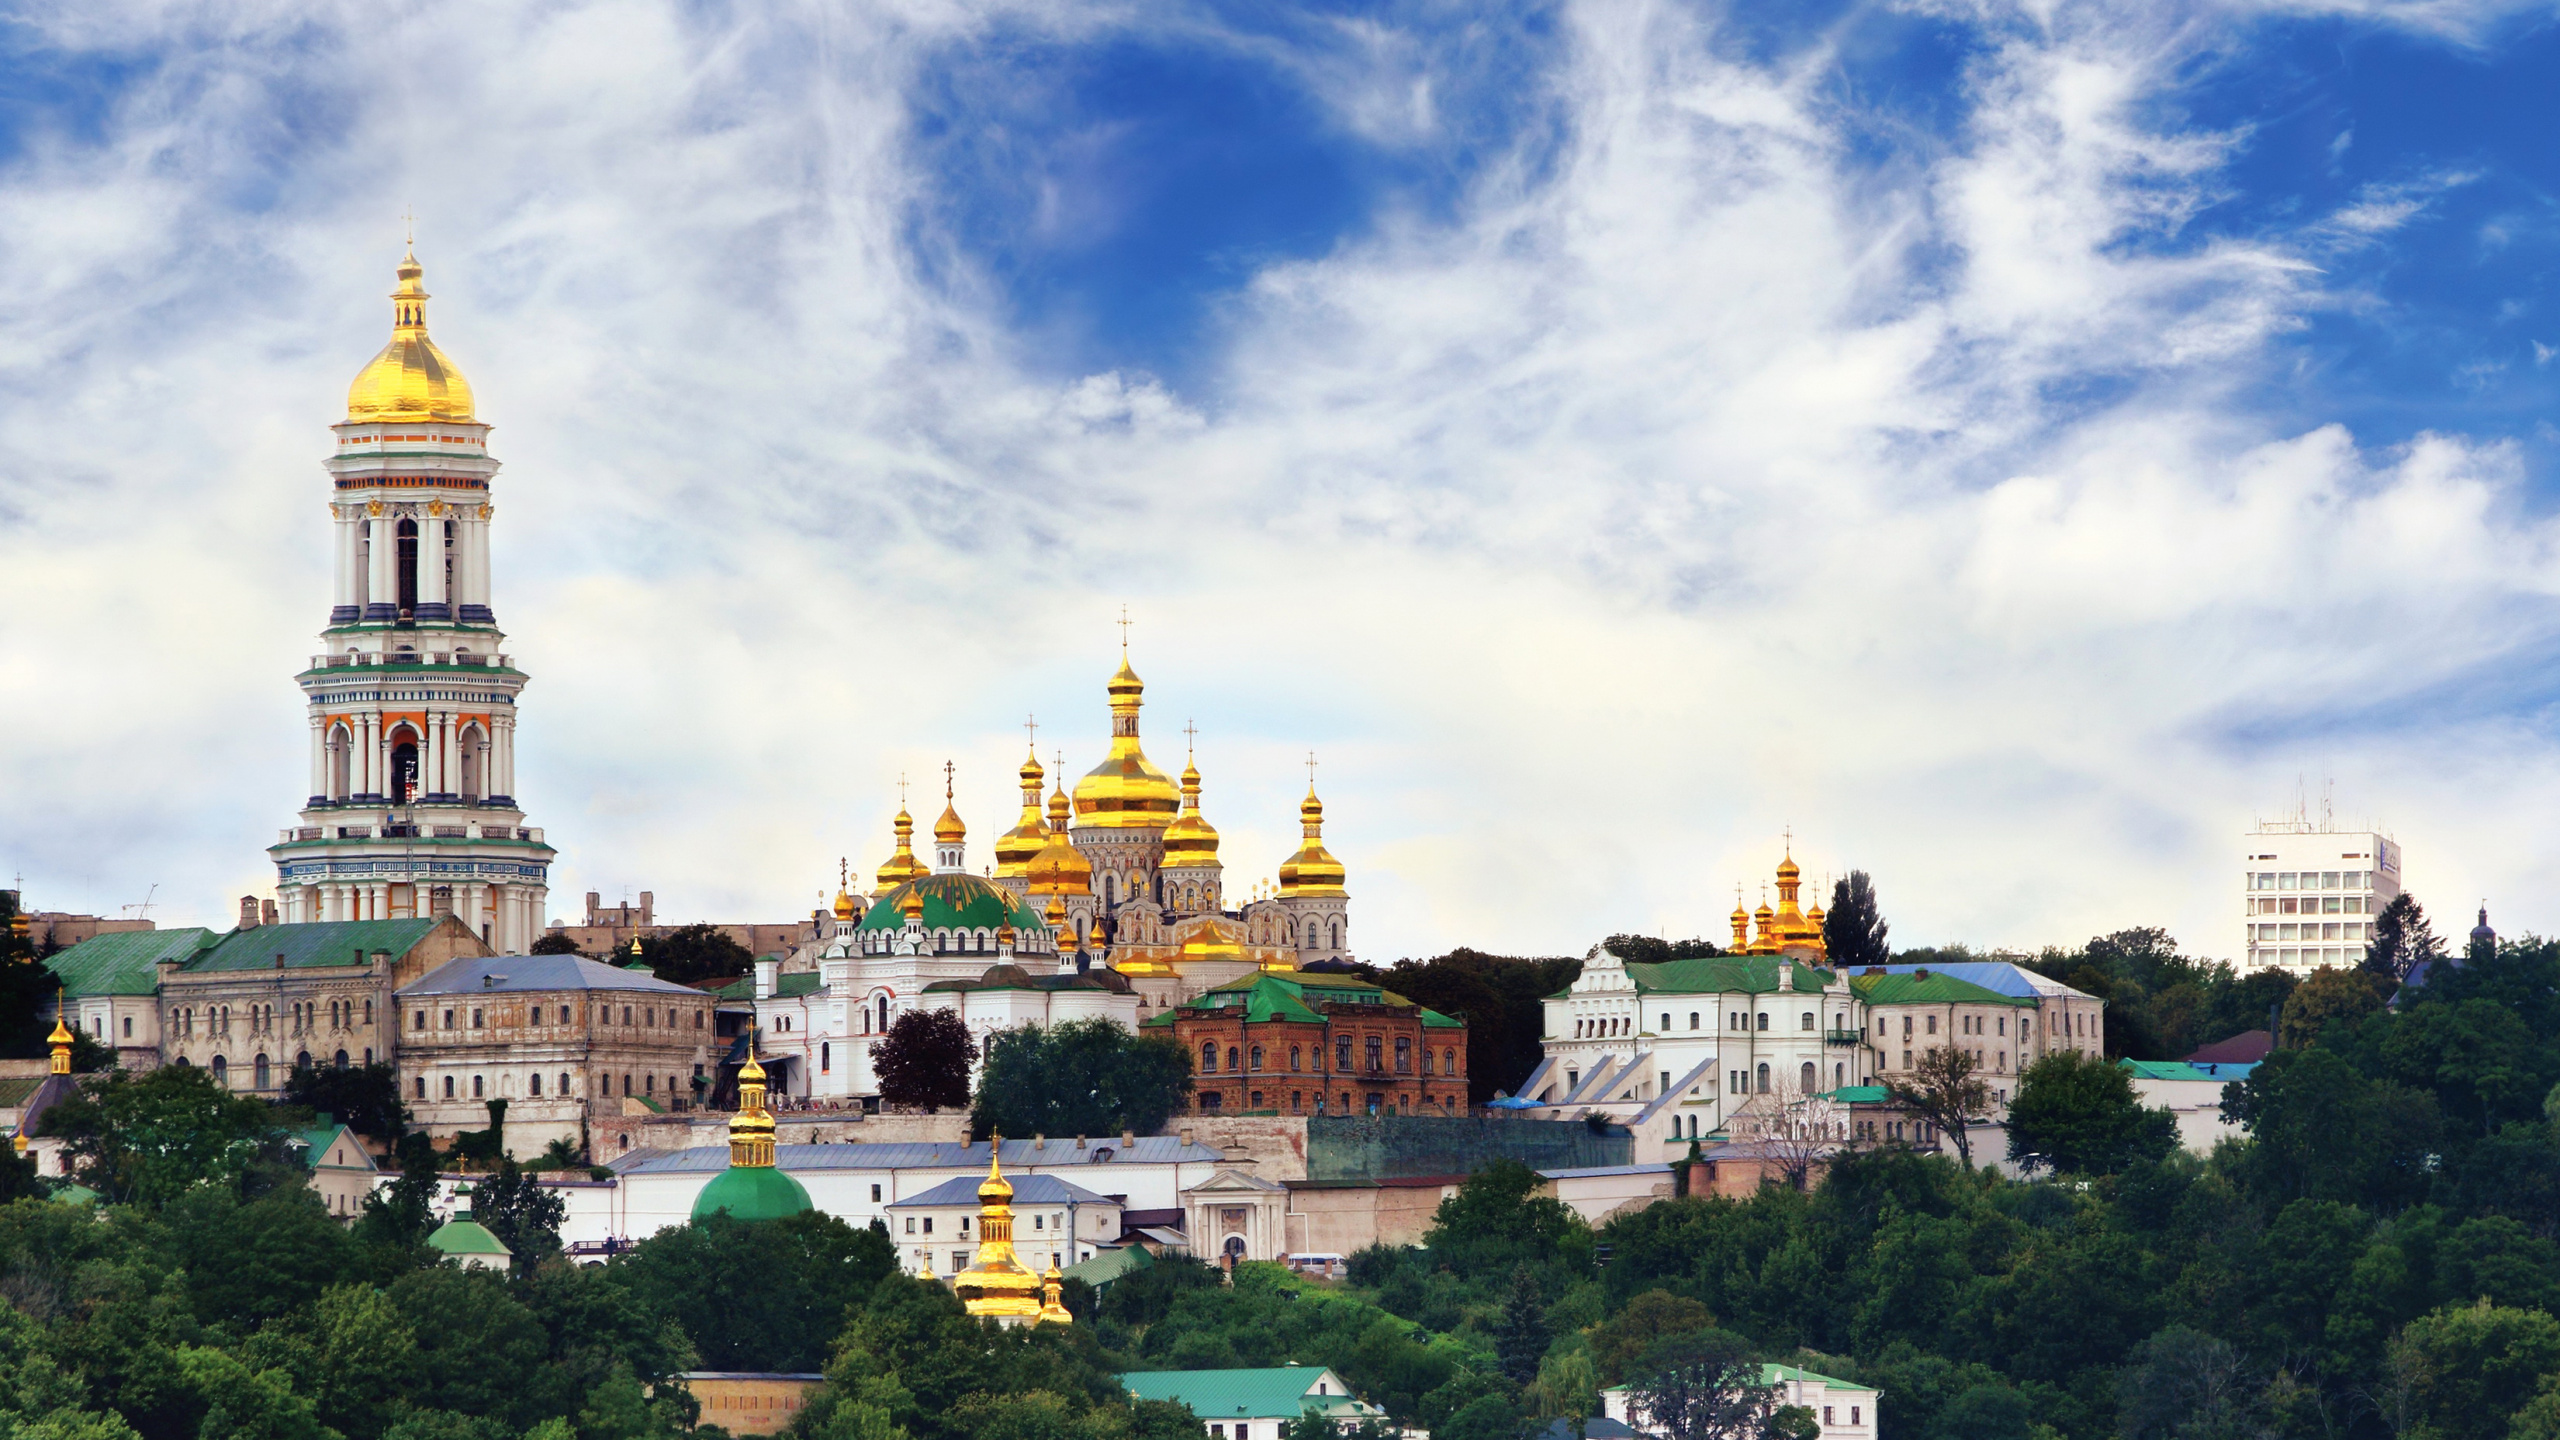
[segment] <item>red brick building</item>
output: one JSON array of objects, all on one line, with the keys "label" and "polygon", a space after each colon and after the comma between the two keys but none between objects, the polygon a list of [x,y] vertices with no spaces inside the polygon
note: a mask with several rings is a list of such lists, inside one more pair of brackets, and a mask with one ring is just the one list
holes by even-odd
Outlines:
[{"label": "red brick building", "polygon": [[1462,1114],[1467,1112],[1466,1025],[1349,975],[1265,971],[1216,988],[1147,1023],[1169,1028],[1194,1061],[1194,1112],[1265,1112],[1281,1114]]}]

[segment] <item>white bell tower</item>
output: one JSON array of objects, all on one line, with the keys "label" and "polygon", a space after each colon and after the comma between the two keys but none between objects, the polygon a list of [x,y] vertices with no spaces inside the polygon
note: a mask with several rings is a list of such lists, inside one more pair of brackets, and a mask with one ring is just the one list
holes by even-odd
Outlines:
[{"label": "white bell tower", "polygon": [[422,269],[411,253],[398,266],[393,337],[355,379],[330,459],[337,562],[334,601],[320,652],[298,679],[309,700],[310,790],[299,821],[273,847],[281,918],[288,923],[457,915],[499,953],[522,953],[543,931],[551,850],[513,798],[517,701],[527,679],[505,654],[492,607],[488,541],[495,462],[464,378],[427,336]]}]

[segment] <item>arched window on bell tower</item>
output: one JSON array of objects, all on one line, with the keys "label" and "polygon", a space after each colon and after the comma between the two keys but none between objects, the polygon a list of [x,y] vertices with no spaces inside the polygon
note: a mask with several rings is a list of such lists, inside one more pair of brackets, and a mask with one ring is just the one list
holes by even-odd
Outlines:
[{"label": "arched window on bell tower", "polygon": [[390,755],[392,784],[389,794],[390,803],[409,804],[416,791],[419,778],[419,747],[416,733],[404,726],[393,732]]},{"label": "arched window on bell tower", "polygon": [[465,804],[477,803],[481,797],[484,756],[487,745],[485,732],[477,724],[465,726],[460,738],[460,795]]},{"label": "arched window on bell tower", "polygon": [[416,606],[419,574],[419,534],[417,522],[413,519],[403,518],[397,522],[397,607],[402,619],[410,618]]},{"label": "arched window on bell tower", "polygon": [[347,727],[341,724],[330,726],[326,739],[327,797],[334,801],[346,801],[350,794],[352,737]]}]

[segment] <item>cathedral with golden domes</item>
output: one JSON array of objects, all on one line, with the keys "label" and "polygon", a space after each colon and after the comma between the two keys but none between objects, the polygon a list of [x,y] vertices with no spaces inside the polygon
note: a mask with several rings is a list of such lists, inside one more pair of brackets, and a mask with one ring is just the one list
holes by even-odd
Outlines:
[{"label": "cathedral with golden domes", "polygon": [[1287,971],[1349,956],[1346,869],[1322,843],[1323,807],[1312,783],[1299,808],[1301,843],[1273,875],[1240,900],[1230,895],[1217,832],[1203,813],[1201,771],[1189,757],[1178,783],[1146,755],[1139,730],[1145,689],[1125,653],[1105,688],[1112,726],[1104,758],[1068,789],[1063,758],[1045,767],[1033,752],[1020,765],[1021,810],[993,843],[993,862],[973,870],[946,765],[944,810],[932,828],[933,864],[918,857],[914,818],[902,804],[892,823],[893,849],[864,895],[847,869],[822,935],[754,983],[759,1019],[784,1094],[857,1097],[874,1093],[867,1044],[911,1008],[957,1011],[974,1034],[1098,1015],[1133,1026],[1222,984],[1264,970]]}]

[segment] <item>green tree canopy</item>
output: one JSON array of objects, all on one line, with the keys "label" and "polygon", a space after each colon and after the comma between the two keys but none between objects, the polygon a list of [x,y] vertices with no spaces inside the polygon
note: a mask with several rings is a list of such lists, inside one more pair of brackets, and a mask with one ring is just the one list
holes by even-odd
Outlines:
[{"label": "green tree canopy", "polygon": [[323,1062],[291,1069],[279,1093],[280,1103],[328,1115],[359,1133],[389,1143],[406,1134],[410,1116],[400,1096],[397,1068],[386,1060],[367,1064],[337,1065]]},{"label": "green tree canopy", "polygon": [[[649,967],[659,979],[686,986],[705,980],[735,977],[751,969],[756,957],[719,927],[705,922],[678,927],[662,936],[641,939],[638,960]],[[613,957],[614,963],[629,964],[633,958],[628,953]]]},{"label": "green tree canopy", "polygon": [[1855,871],[1835,881],[1831,901],[1825,913],[1823,927],[1826,955],[1832,964],[1851,969],[1890,963],[1889,928],[1882,914],[1871,878],[1865,871]]},{"label": "green tree canopy", "polygon": [[[1583,961],[1575,957],[1529,959],[1497,956],[1463,948],[1425,961],[1403,960],[1383,972],[1362,966],[1363,973],[1391,992],[1467,1022],[1467,1075],[1470,1098],[1478,1104],[1515,1090],[1543,1058],[1544,998],[1570,985],[1581,972]],[[1702,953],[1717,953],[1705,940],[1676,943],[1706,947]]]},{"label": "green tree canopy", "polygon": [[960,1107],[969,1104],[969,1069],[977,1048],[959,1014],[942,1010],[911,1010],[897,1017],[881,1040],[872,1042],[872,1063],[884,1103],[937,1109]]},{"label": "green tree canopy", "polygon": [[1191,1058],[1169,1035],[1137,1035],[1107,1018],[1094,1017],[1043,1027],[1027,1025],[988,1037],[972,1109],[973,1135],[1111,1135],[1126,1130],[1152,1135],[1187,1100],[1192,1076]]},{"label": "green tree canopy", "polygon": [[2420,965],[2445,958],[2444,944],[2434,933],[2422,906],[2413,895],[2404,893],[2391,900],[2372,924],[2372,938],[2368,941],[2360,968],[2387,983],[2386,987],[2405,980]]},{"label": "green tree canopy", "polygon": [[274,1108],[259,1099],[231,1094],[201,1068],[180,1064],[135,1074],[117,1071],[83,1080],[80,1093],[56,1104],[42,1116],[41,1133],[60,1137],[79,1181],[107,1198],[157,1207],[200,1183],[238,1187],[262,1155],[280,1156],[284,1132]]},{"label": "green tree canopy", "polygon": [[2177,1146],[2176,1121],[2167,1111],[2144,1108],[2134,1090],[2130,1073],[2117,1064],[2076,1050],[2055,1050],[2021,1071],[2007,1119],[2009,1157],[2031,1170],[2042,1168],[2068,1173],[2114,1174],[2137,1162],[2162,1158]]},{"label": "green tree canopy", "polygon": [[828,1346],[896,1263],[888,1234],[874,1227],[856,1228],[814,1209],[774,1221],[740,1221],[721,1211],[657,1233],[614,1264],[611,1273],[653,1312],[676,1317],[706,1369],[814,1371],[823,1366]]}]

